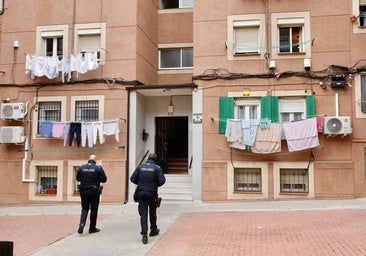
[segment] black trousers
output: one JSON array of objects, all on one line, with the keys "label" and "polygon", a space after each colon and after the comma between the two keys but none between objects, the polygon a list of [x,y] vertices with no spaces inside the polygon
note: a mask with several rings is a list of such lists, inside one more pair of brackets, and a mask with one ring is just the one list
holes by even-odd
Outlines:
[{"label": "black trousers", "polygon": [[100,196],[99,192],[91,189],[85,189],[87,190],[82,189],[84,190],[80,190],[81,202],[82,209],[81,211],[80,224],[84,224],[85,225],[87,218],[89,210],[90,208],[90,221],[89,230],[92,230],[96,228],[96,226],[98,211],[99,206]]},{"label": "black trousers", "polygon": [[70,125],[69,136],[69,146],[73,146],[72,145],[74,138],[74,134],[76,134],[77,147],[79,147],[81,142],[81,123],[73,123],[73,121]]},{"label": "black trousers", "polygon": [[156,213],[157,207],[155,201],[158,197],[157,193],[150,192],[144,191],[139,191],[138,194],[138,210],[140,217],[141,230],[141,234],[143,235],[147,234],[148,228],[148,216],[149,214],[150,226],[150,230],[155,230],[157,227],[157,217]]}]

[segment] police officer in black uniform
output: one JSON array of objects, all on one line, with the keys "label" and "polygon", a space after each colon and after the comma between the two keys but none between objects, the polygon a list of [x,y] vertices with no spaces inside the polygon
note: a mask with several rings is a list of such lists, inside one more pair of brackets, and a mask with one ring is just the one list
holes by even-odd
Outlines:
[{"label": "police officer in black uniform", "polygon": [[81,199],[81,204],[82,208],[78,233],[82,234],[84,229],[89,210],[90,208],[90,218],[89,233],[95,233],[101,231],[96,226],[100,196],[103,187],[99,184],[106,182],[107,178],[102,166],[100,165],[96,165],[96,156],[92,154],[89,158],[88,163],[81,166],[79,168],[76,175],[76,179],[81,183],[79,187]]},{"label": "police officer in black uniform", "polygon": [[137,185],[136,192],[136,199],[139,204],[138,206],[138,210],[140,218],[142,241],[146,245],[148,241],[147,234],[148,228],[148,224],[147,220],[149,213],[150,225],[150,231],[149,235],[154,236],[158,235],[160,231],[157,226],[157,214],[156,216],[158,193],[158,187],[163,185],[165,183],[166,179],[163,172],[161,167],[156,164],[157,160],[157,156],[155,153],[151,153],[147,159],[146,163],[139,165],[131,176],[130,179],[131,182]]}]

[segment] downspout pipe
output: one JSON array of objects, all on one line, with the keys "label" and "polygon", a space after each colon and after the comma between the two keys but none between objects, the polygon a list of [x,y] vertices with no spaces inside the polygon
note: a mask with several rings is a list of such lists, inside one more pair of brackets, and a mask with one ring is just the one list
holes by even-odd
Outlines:
[{"label": "downspout pipe", "polygon": [[25,137],[25,143],[24,157],[22,161],[22,182],[37,182],[34,180],[30,179],[26,179],[26,173],[28,161],[29,148],[29,144],[28,137]]},{"label": "downspout pipe", "polygon": [[129,181],[129,153],[130,147],[129,149],[130,141],[130,129],[129,125],[130,115],[130,90],[127,90],[127,116],[126,120],[127,128],[127,132],[126,137],[127,135],[126,142],[126,164],[125,168],[126,172],[125,185],[125,199],[124,203],[125,205],[128,201]]}]

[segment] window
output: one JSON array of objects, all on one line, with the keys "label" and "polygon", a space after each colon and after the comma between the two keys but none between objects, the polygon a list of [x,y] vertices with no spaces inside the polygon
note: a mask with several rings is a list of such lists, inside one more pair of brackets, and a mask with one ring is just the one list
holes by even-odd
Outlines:
[{"label": "window", "polygon": [[279,52],[282,53],[294,53],[303,52],[303,47],[301,43],[303,38],[302,33],[302,28],[303,27],[300,26],[296,27],[279,27]]},{"label": "window", "polygon": [[260,101],[258,100],[253,99],[249,100],[243,99],[238,99],[236,100],[235,101],[235,118],[238,119],[247,119],[245,120],[254,119],[260,119]]},{"label": "window", "polygon": [[305,193],[309,192],[309,177],[307,169],[280,169],[280,192],[299,193]]},{"label": "window", "polygon": [[97,52],[99,64],[105,64],[105,53],[106,23],[93,23],[91,24],[79,24],[75,25],[75,39],[74,54],[80,53],[91,52]]},{"label": "window", "polygon": [[37,189],[36,193],[38,194],[55,195],[57,194],[57,175],[58,167],[56,166],[36,166],[37,174]]},{"label": "window", "polygon": [[193,68],[193,48],[180,48],[178,49],[160,49],[159,52],[159,68],[162,69],[178,69],[189,68]]},{"label": "window", "polygon": [[193,4],[194,0],[160,0],[160,8],[163,9],[181,8],[193,8]]},{"label": "window", "polygon": [[359,7],[359,23],[361,27],[366,26],[366,0],[360,0]]},{"label": "window", "polygon": [[264,16],[263,14],[251,14],[249,15],[234,15],[228,16],[228,21],[227,28],[228,32],[226,45],[228,50],[227,49],[228,58],[229,60],[240,59],[246,59],[250,58],[254,59],[263,58],[266,51],[266,47],[265,42],[266,37],[265,33]]},{"label": "window", "polygon": [[259,168],[237,168],[235,169],[234,170],[234,191],[256,192],[260,192],[262,187],[261,174],[261,169]]},{"label": "window", "polygon": [[38,126],[37,133],[39,134],[41,130],[42,124],[43,121],[60,122],[61,120],[61,102],[50,102],[44,101],[46,102],[39,102],[38,105]]},{"label": "window", "polygon": [[68,25],[57,25],[55,26],[37,26],[36,31],[37,42],[36,43],[36,56],[58,56],[59,59],[62,59],[67,52],[68,46]]},{"label": "window", "polygon": [[267,118],[273,122],[288,122],[301,120],[307,118],[315,117],[315,95],[303,95],[299,92],[293,91],[294,95],[300,95],[298,96],[291,96],[287,97],[269,96],[260,97],[260,99],[255,99],[254,97],[246,99],[238,99],[234,100],[234,97],[219,97],[219,133],[225,134],[226,128],[226,123],[227,119],[237,118],[238,119],[262,119]]},{"label": "window", "polygon": [[296,99],[286,98],[284,99],[280,99],[279,102],[279,106],[280,122],[289,122],[298,121],[302,120],[306,118],[306,111],[305,98]]},{"label": "window", "polygon": [[361,110],[362,112],[366,112],[366,75],[361,75]]},{"label": "window", "polygon": [[76,101],[75,104],[75,121],[80,121],[78,122],[85,121],[95,121],[99,120],[99,101],[97,100],[88,100],[86,101]]},{"label": "window", "polygon": [[[289,58],[289,55],[293,55],[294,58],[303,58],[305,53],[305,57],[310,57],[311,53],[311,46],[310,23],[310,14],[307,12],[301,12],[295,13],[276,13],[272,14],[272,25],[273,23],[272,30],[272,47],[277,50],[273,51],[274,58]],[[296,56],[296,54],[301,54],[300,56]]]},{"label": "window", "polygon": [[248,54],[252,53],[259,54],[260,52],[260,48],[259,50],[260,45],[259,30],[259,20],[255,21],[234,21],[234,43],[233,45],[235,54]]}]

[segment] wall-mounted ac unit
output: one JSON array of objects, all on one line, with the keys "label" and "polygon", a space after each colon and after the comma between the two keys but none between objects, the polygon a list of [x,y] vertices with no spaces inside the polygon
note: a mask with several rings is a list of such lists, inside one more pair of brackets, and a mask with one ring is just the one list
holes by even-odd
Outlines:
[{"label": "wall-mounted ac unit", "polygon": [[2,126],[4,127],[0,127],[0,143],[11,143],[15,144],[22,143],[25,141],[24,131],[24,127],[20,126]]},{"label": "wall-mounted ac unit", "polygon": [[324,134],[335,135],[342,135],[351,134],[352,132],[351,124],[351,120],[350,116],[326,116],[328,117],[324,117]]},{"label": "wall-mounted ac unit", "polygon": [[4,119],[21,119],[25,117],[27,111],[26,109],[26,105],[23,103],[5,103],[1,104],[1,118]]}]

